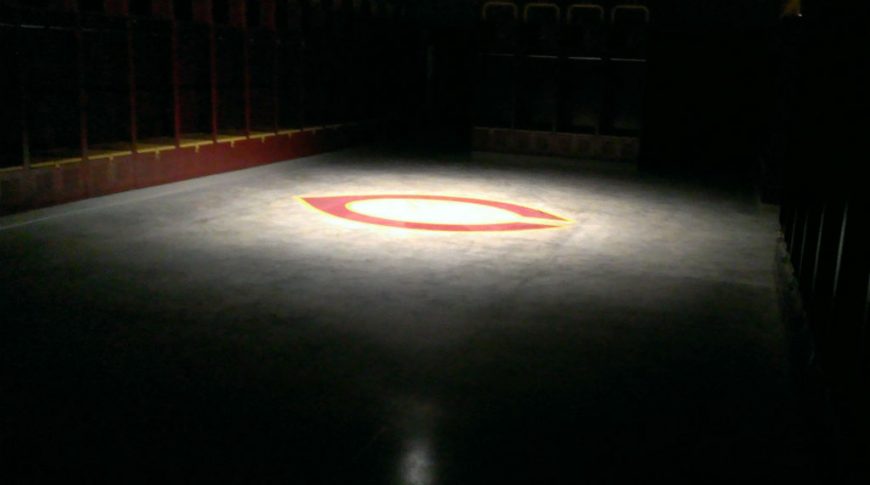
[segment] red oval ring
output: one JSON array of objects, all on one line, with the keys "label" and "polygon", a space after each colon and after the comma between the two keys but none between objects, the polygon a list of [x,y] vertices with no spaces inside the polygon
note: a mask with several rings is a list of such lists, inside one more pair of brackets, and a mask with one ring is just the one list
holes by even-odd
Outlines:
[{"label": "red oval ring", "polygon": [[[482,199],[434,195],[384,195],[364,195],[313,197],[299,197],[302,201],[319,210],[334,216],[363,223],[409,229],[437,231],[471,232],[517,231],[522,230],[545,229],[559,227],[570,220],[539,210],[509,203]],[[359,213],[351,210],[347,206],[354,202],[379,199],[400,199],[433,200],[466,203],[493,207],[509,211],[523,217],[556,221],[556,224],[524,222],[519,222],[488,224],[440,224],[405,221],[375,217]]]}]

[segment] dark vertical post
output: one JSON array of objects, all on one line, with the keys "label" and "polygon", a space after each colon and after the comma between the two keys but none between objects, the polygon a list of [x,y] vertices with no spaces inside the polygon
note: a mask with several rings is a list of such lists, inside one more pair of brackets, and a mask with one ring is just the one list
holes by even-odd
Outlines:
[{"label": "dark vertical post", "polygon": [[210,74],[211,96],[211,123],[212,139],[214,143],[217,143],[218,129],[218,109],[219,97],[218,86],[216,32],[216,27],[213,18],[209,18],[210,46]]},{"label": "dark vertical post", "polygon": [[287,1],[285,0],[261,0],[261,21],[262,25],[271,31],[276,31],[276,24],[275,19],[277,11],[276,1]]},{"label": "dark vertical post", "polygon": [[28,101],[29,97],[28,82],[28,75],[26,61],[26,57],[24,53],[24,42],[20,16],[16,18],[16,64],[18,80],[20,121],[22,150],[22,163],[25,169],[29,169],[31,161],[29,128],[28,115]]},{"label": "dark vertical post", "polygon": [[861,367],[864,374],[861,378],[863,382],[867,382],[868,377],[866,373],[870,372],[870,355],[868,355],[868,350],[870,350],[870,273],[868,273],[867,284],[867,289],[865,297],[863,313],[863,319],[859,322],[860,328],[860,340],[861,348],[860,355],[863,361]]},{"label": "dark vertical post", "polygon": [[212,14],[213,10],[212,5],[212,0],[190,0],[192,3],[192,14],[194,21],[204,23],[213,23],[213,18]]},{"label": "dark vertical post", "polygon": [[169,19],[171,28],[170,33],[171,66],[172,84],[173,112],[173,132],[174,144],[176,148],[180,147],[182,123],[181,116],[180,70],[178,19],[178,14],[175,10],[174,1],[165,0],[158,4],[156,12],[161,12]]},{"label": "dark vertical post", "polygon": [[171,20],[171,52],[172,74],[173,115],[174,141],[176,148],[180,147],[181,139],[181,103],[180,80],[180,70],[178,20],[173,12]]},{"label": "dark vertical post", "polygon": [[132,20],[128,19],[126,23],[127,33],[127,46],[128,76],[130,121],[131,149],[134,153],[138,153],[137,95],[136,72],[134,54],[134,41]]},{"label": "dark vertical post", "polygon": [[823,204],[821,208],[819,217],[820,217],[815,253],[814,264],[810,288],[810,292],[811,298],[814,298],[816,293],[816,286],[820,262],[822,245],[823,243],[823,236],[825,228],[825,218],[828,208],[828,204]]},{"label": "dark vertical post", "polygon": [[613,123],[614,113],[613,115],[615,99],[614,87],[616,80],[616,70],[609,51],[605,51],[602,57],[602,65],[605,81],[603,87],[602,94],[601,111],[599,119],[599,128],[596,134],[602,133],[606,135],[614,134],[610,128]]},{"label": "dark vertical post", "polygon": [[810,219],[812,211],[809,207],[804,215],[804,221],[802,231],[800,247],[800,251],[798,255],[795,255],[797,264],[796,271],[798,280],[802,280],[803,276],[805,272],[803,271],[806,251],[806,244]]},{"label": "dark vertical post", "polygon": [[521,57],[515,51],[512,55],[511,87],[511,112],[510,129],[517,129],[518,107],[518,100],[520,83],[521,79],[520,77],[522,70]]},{"label": "dark vertical post", "polygon": [[297,50],[297,58],[299,67],[296,71],[298,86],[298,96],[299,108],[296,118],[300,129],[304,131],[308,115],[307,93],[308,61],[310,46],[310,41],[309,34],[311,30],[312,6],[299,1],[299,6],[296,10],[296,14],[300,15],[299,30],[299,43],[294,46]]},{"label": "dark vertical post", "polygon": [[848,221],[848,216],[849,204],[847,202],[843,210],[843,215],[836,259],[834,277],[832,295],[833,299],[837,297],[838,291],[844,244],[845,240]]},{"label": "dark vertical post", "polygon": [[279,119],[280,115],[279,110],[279,96],[278,92],[279,82],[278,68],[279,64],[278,57],[281,48],[279,42],[278,33],[273,31],[272,33],[271,40],[273,45],[272,52],[272,72],[271,87],[272,105],[273,127],[274,132],[277,134],[279,130]]},{"label": "dark vertical post", "polygon": [[28,123],[27,110],[28,96],[26,87],[20,87],[20,114],[22,153],[21,152],[23,168],[29,169],[31,162],[30,143]]},{"label": "dark vertical post", "polygon": [[[870,335],[870,274],[868,274],[867,295],[866,294],[865,304],[863,325],[864,339],[865,345],[870,343],[868,340],[868,335]],[[867,354],[865,348],[865,359],[870,358]]]},{"label": "dark vertical post", "polygon": [[790,228],[790,236],[788,244],[788,249],[792,256],[792,260],[794,257],[794,251],[796,239],[796,234],[798,229],[798,225],[800,220],[800,210],[801,208],[797,201],[795,203],[792,221]]},{"label": "dark vertical post", "polygon": [[155,0],[152,4],[152,13],[156,16],[169,19],[173,18],[173,2],[170,0]]},{"label": "dark vertical post", "polygon": [[129,14],[129,0],[106,0],[104,1],[106,13],[110,15],[125,16]]},{"label": "dark vertical post", "polygon": [[249,138],[251,133],[252,102],[250,62],[250,33],[247,19],[246,4],[243,0],[240,4],[240,15],[243,43],[243,63],[244,75],[243,79],[244,87],[244,116],[245,136]]},{"label": "dark vertical post", "polygon": [[[273,127],[273,131],[276,135],[279,130],[278,87],[279,82],[277,73],[279,44],[278,38],[276,16],[278,12],[278,7],[275,0],[262,0],[261,5],[264,26],[269,30],[270,34],[269,38],[272,53],[271,60],[271,94]],[[278,0],[276,1],[287,1],[285,0]]]},{"label": "dark vertical post", "polygon": [[77,50],[77,77],[79,97],[80,129],[80,138],[81,156],[83,161],[89,160],[88,145],[88,95],[85,86],[85,66],[84,39],[81,13],[76,11],[76,18],[75,35]]}]

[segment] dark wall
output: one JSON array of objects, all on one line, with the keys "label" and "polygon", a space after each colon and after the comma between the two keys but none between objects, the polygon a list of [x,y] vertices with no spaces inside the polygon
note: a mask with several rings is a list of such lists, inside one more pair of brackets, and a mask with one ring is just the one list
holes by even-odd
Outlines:
[{"label": "dark wall", "polygon": [[742,172],[749,170],[757,161],[766,115],[765,97],[771,74],[766,49],[767,33],[756,31],[734,32],[676,32],[658,31],[651,43],[648,75],[645,132],[643,142],[643,162],[647,168],[660,168],[703,173]]},{"label": "dark wall", "polygon": [[[0,103],[4,108],[4,112],[0,119],[0,162],[0,168],[20,165],[22,156],[21,123],[22,102],[19,88],[20,82],[18,66],[19,62],[16,30],[0,25],[0,45],[4,46],[0,51]],[[4,9],[1,4],[0,9]]]},{"label": "dark wall", "polygon": [[858,6],[841,0],[806,1],[803,23],[804,34],[800,49],[800,91],[795,102],[795,121],[790,162],[799,169],[788,172],[790,187],[805,187],[813,192],[842,193],[846,182],[850,193],[861,194],[867,189],[863,177],[855,177],[866,159],[864,142],[869,124],[866,113],[870,102],[868,89],[870,85],[868,43],[870,39],[867,28],[869,15],[867,1]]},{"label": "dark wall", "polygon": [[[649,0],[645,2],[656,14],[656,22],[659,27],[666,30],[698,33],[714,31],[727,32],[766,29],[774,22],[780,13],[782,0]],[[616,3],[637,3],[616,1]]]},{"label": "dark wall", "polygon": [[[752,177],[759,169],[760,158],[769,140],[771,109],[770,102],[776,79],[774,44],[781,0],[655,0],[641,1],[599,0],[591,3],[602,5],[607,13],[617,4],[636,3],[648,6],[651,12],[646,72],[643,76],[642,127],[642,164],[648,170],[716,176],[733,174],[743,178]],[[441,7],[438,1],[416,2],[413,12],[436,27],[449,22],[454,26],[463,25],[457,19],[461,10],[452,1]],[[565,73],[551,75],[535,68],[538,77],[522,88],[523,93],[546,89],[547,76],[565,77]],[[493,86],[510,74],[504,71],[482,79],[488,93],[494,92]],[[475,1],[471,9],[463,14],[477,18],[483,1]],[[462,69],[466,59],[446,65],[444,69]],[[580,81],[568,75],[571,80],[562,89],[568,91]],[[604,90],[619,83],[610,78]],[[578,2],[557,1],[567,11],[566,5]],[[524,106],[525,111],[534,111],[536,106]],[[526,2],[517,0],[521,12]],[[557,131],[566,131],[566,126],[560,126]],[[431,21],[441,16],[441,22]]]},{"label": "dark wall", "polygon": [[771,51],[777,27],[779,0],[755,1],[708,0],[692,1],[659,0],[651,2],[653,21],[650,42],[642,162],[647,169],[715,176],[724,175],[749,176],[758,170],[759,157],[768,136],[769,101],[776,72]]},{"label": "dark wall", "polygon": [[42,1],[0,0],[0,98],[6,111],[0,122],[0,169],[27,170],[60,161],[71,163],[102,153],[132,151],[169,142],[179,146],[190,140],[254,135],[258,133],[373,120],[415,117],[425,100],[425,54],[420,45],[421,36],[407,19],[382,8],[373,13],[370,2],[338,4],[300,0],[93,0],[60,0]]},{"label": "dark wall", "polygon": [[870,475],[870,397],[870,246],[870,211],[865,142],[870,125],[867,114],[870,104],[868,93],[870,62],[867,2],[856,3],[837,0],[805,0],[799,35],[795,91],[789,98],[782,164],[784,177],[781,218],[785,240],[813,339],[816,363],[830,394],[833,411],[838,420],[837,466],[831,482],[866,483]]}]

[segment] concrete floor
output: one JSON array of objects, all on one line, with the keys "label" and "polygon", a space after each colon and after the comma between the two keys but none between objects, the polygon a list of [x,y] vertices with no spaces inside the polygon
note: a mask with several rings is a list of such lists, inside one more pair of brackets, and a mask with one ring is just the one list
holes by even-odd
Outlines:
[{"label": "concrete floor", "polygon": [[[776,211],[758,205],[750,194],[667,182],[635,173],[630,167],[489,154],[422,154],[368,148],[340,152],[82,202],[0,219],[0,277],[2,281],[3,449],[7,471],[36,480],[77,475],[120,482],[169,480],[368,484],[483,484],[612,483],[625,480],[698,479],[706,482],[806,476],[810,469],[791,386],[775,276]],[[302,205],[294,196],[373,193],[445,194],[510,201],[571,218],[576,223],[564,229],[503,233],[439,233],[372,226],[330,217]]]}]

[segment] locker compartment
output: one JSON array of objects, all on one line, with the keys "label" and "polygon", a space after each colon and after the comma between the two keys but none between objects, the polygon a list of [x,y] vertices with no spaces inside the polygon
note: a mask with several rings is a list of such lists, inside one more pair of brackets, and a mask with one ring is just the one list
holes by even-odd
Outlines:
[{"label": "locker compartment", "polygon": [[481,24],[478,30],[478,47],[480,52],[490,53],[511,54],[516,52],[519,42],[519,13],[516,5],[509,2],[496,1],[484,3],[481,13]]},{"label": "locker compartment", "polygon": [[608,129],[614,134],[637,134],[643,128],[643,112],[645,87],[646,65],[642,62],[612,62],[610,82],[611,87],[610,118]]},{"label": "locker compartment", "polygon": [[[19,166],[23,164],[22,129],[21,116],[24,100],[20,99],[21,92],[20,77],[16,49],[12,48],[0,49],[0,103],[4,108],[4,114],[0,119],[0,168]],[[9,46],[17,46],[17,34],[15,29],[0,26],[0,45]]]},{"label": "locker compartment", "polygon": [[158,139],[165,140],[174,138],[174,114],[172,50],[171,26],[167,21],[138,19],[133,25],[133,59],[136,90],[137,138],[140,143]]},{"label": "locker compartment", "polygon": [[592,57],[599,58],[603,56],[606,43],[605,9],[599,5],[581,4],[573,4],[568,7],[562,36],[566,55],[570,57]]},{"label": "locker compartment", "polygon": [[23,70],[26,77],[27,99],[26,113],[32,162],[36,163],[81,156],[81,132],[80,99],[77,59],[79,54],[77,40],[74,31],[55,29],[21,29],[21,46],[24,62]]},{"label": "locker compartment", "polygon": [[126,23],[123,19],[104,17],[86,17],[83,38],[83,75],[84,91],[87,97],[87,130],[89,149],[93,150],[129,148],[131,140],[130,95],[128,53],[128,43]]},{"label": "locker compartment", "polygon": [[545,131],[555,131],[557,126],[559,91],[560,64],[557,59],[543,58],[525,58],[520,65],[520,78],[517,93],[517,128]]},{"label": "locker compartment", "polygon": [[612,9],[609,28],[608,51],[609,56],[613,58],[640,59],[647,58],[648,26],[650,19],[650,11],[644,7],[633,5],[618,5]]},{"label": "locker compartment", "polygon": [[497,127],[512,127],[514,123],[514,96],[515,62],[514,57],[494,56],[485,56],[480,56],[480,73],[476,88],[476,122],[478,126]]},{"label": "locker compartment", "polygon": [[246,62],[244,52],[244,45],[245,39],[242,32],[234,29],[226,28],[216,28],[215,38],[216,60],[216,76],[218,96],[217,112],[218,116],[218,133],[232,135],[239,135],[244,133],[246,129],[245,110],[245,74]]},{"label": "locker compartment", "polygon": [[251,125],[253,131],[273,131],[275,127],[275,73],[276,55],[275,42],[271,33],[264,31],[255,31],[250,34],[248,51],[250,60],[250,81]]},{"label": "locker compartment", "polygon": [[211,71],[210,31],[206,25],[186,24],[178,26],[178,48],[177,52],[179,76],[179,105],[181,121],[181,133],[187,135],[206,136],[211,137],[212,130]]},{"label": "locker compartment", "polygon": [[529,55],[559,55],[561,51],[561,10],[557,5],[550,3],[531,3],[524,6],[522,27],[523,33],[523,42],[521,51]]},{"label": "locker compartment", "polygon": [[277,72],[278,122],[280,129],[299,129],[302,125],[302,96],[301,47],[297,40],[290,36],[282,36],[277,47],[277,62],[276,66]]},{"label": "locker compartment", "polygon": [[596,134],[600,132],[606,82],[605,64],[600,61],[587,61],[569,60],[565,62],[564,91],[564,101],[562,113],[561,130],[571,132]]}]

